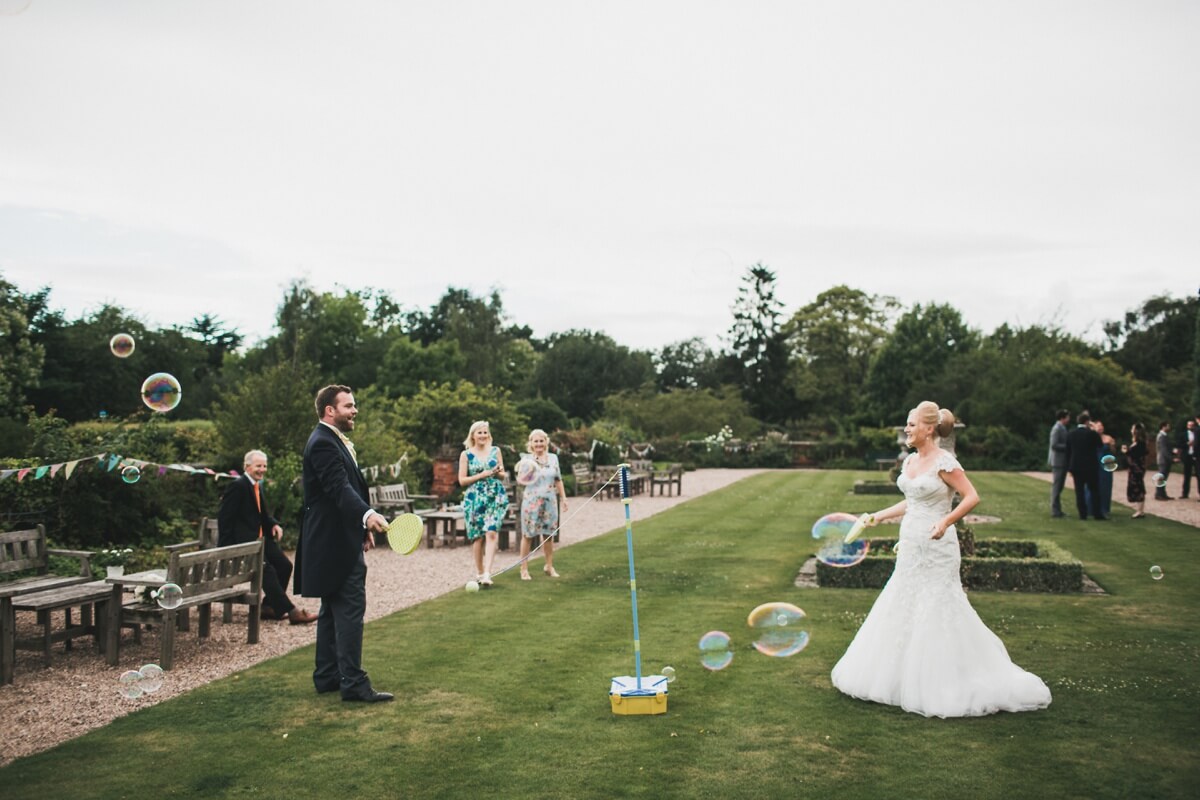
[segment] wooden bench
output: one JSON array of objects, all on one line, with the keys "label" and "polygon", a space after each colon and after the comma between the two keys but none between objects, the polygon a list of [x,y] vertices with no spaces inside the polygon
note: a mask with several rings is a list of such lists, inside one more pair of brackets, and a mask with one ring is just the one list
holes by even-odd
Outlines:
[{"label": "wooden bench", "polygon": [[[0,582],[0,684],[12,683],[15,660],[15,613],[12,598],[22,595],[92,581],[90,560],[93,554],[89,552],[47,548],[44,525],[31,529],[0,533],[0,577],[26,572],[35,573]],[[63,576],[49,575],[49,559],[52,555],[79,559],[81,572],[75,576]]]},{"label": "wooden bench", "polygon": [[594,492],[596,484],[596,477],[586,463],[574,463],[572,466],[572,471],[575,487],[574,493],[576,497],[586,489]]},{"label": "wooden bench", "polygon": [[410,494],[405,483],[371,486],[368,491],[368,504],[375,510],[386,516],[396,512],[405,513],[412,513],[417,500],[432,501],[437,499],[436,495],[418,494]]},{"label": "wooden bench", "polygon": [[[63,641],[65,650],[72,650],[72,639],[82,636],[92,636],[97,648],[103,653],[104,645],[105,605],[110,600],[111,588],[106,581],[91,581],[13,597],[14,612],[31,611],[36,613],[38,625],[43,629],[41,635],[35,638],[15,640],[16,649],[41,650],[45,665],[50,666],[52,662],[52,645],[56,642]],[[61,631],[54,631],[52,624],[53,611],[65,611],[65,625]],[[79,623],[75,624],[72,619],[72,610],[75,606],[80,609]]]},{"label": "wooden bench", "polygon": [[682,475],[684,471],[682,463],[673,463],[664,470],[658,470],[650,474],[650,495],[654,495],[655,487],[658,487],[660,496],[665,492],[671,497],[676,490],[682,496]]},{"label": "wooden bench", "polygon": [[[217,548],[219,540],[219,524],[216,518],[202,517],[198,524],[196,539],[169,545],[164,548],[168,553],[181,552],[188,550],[204,550]],[[232,623],[232,601],[223,602],[222,623],[227,624]],[[180,630],[186,631],[190,630],[190,613],[186,610],[178,616]]]},{"label": "wooden bench", "polygon": [[123,586],[120,578],[110,579],[112,583],[106,626],[106,653],[108,664],[118,664],[120,629],[122,625],[148,625],[159,628],[161,637],[160,665],[165,671],[172,668],[177,615],[186,609],[198,608],[198,637],[203,640],[210,635],[211,603],[230,601],[249,605],[247,643],[258,643],[259,637],[263,558],[263,545],[260,541],[189,552],[172,552],[166,573],[166,582],[179,586],[183,594],[182,604],[173,609],[162,608],[156,601],[123,603]]}]

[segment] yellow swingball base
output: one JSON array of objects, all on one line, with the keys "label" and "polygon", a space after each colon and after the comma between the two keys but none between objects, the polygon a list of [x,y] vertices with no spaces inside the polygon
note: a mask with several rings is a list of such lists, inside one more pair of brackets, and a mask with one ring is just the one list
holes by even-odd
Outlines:
[{"label": "yellow swingball base", "polygon": [[650,715],[667,713],[668,703],[667,677],[660,675],[651,675],[642,677],[642,689],[638,691],[636,678],[631,676],[613,677],[610,689],[610,702],[613,713],[620,715]]}]

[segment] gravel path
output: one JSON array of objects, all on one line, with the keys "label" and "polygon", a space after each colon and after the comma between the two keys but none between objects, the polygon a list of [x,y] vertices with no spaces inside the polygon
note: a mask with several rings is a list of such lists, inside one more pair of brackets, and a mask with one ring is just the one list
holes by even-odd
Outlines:
[{"label": "gravel path", "polygon": [[[211,637],[200,646],[194,630],[176,636],[175,668],[166,674],[163,686],[157,693],[128,701],[117,694],[117,678],[121,673],[158,660],[159,638],[155,632],[145,632],[141,645],[133,644],[131,632],[123,632],[120,665],[110,668],[84,638],[77,640],[75,650],[66,653],[56,644],[51,668],[43,667],[39,654],[18,650],[15,684],[0,687],[0,714],[5,730],[0,740],[0,766],[25,755],[42,751],[140,708],[152,705],[201,685],[314,642],[315,625],[293,626],[283,622],[263,622],[259,644],[246,645],[245,610],[235,606],[233,624],[222,625],[216,610]],[[408,557],[383,549],[368,552],[367,621],[461,588],[475,575],[469,547],[427,549],[423,546]],[[572,566],[569,552],[559,556],[559,551],[575,543],[624,526],[623,506],[615,500],[594,500],[571,498],[555,560],[557,571],[568,580]],[[700,470],[684,474],[684,496],[666,497],[639,495],[631,505],[634,520],[644,519],[680,503],[726,486],[762,470]],[[497,556],[496,571],[517,562],[516,546]],[[33,635],[32,615],[20,614],[18,627],[22,636]],[[514,568],[497,580],[520,585],[518,571]],[[539,558],[531,562],[534,580],[545,580]],[[296,598],[298,604],[316,612],[317,600]]]},{"label": "gravel path", "polygon": [[[1145,505],[1146,514],[1162,517],[1200,528],[1200,490],[1193,483],[1191,497],[1186,499],[1182,498],[1182,477],[1181,468],[1174,468],[1168,476],[1167,495],[1174,500],[1164,501],[1154,499],[1154,488],[1150,480],[1151,473],[1146,476],[1147,494]],[[1126,500],[1127,472],[1121,471],[1114,474],[1113,503],[1121,506],[1132,507]],[[1063,497],[1063,512],[1071,515],[1076,514],[1073,498]],[[1024,472],[1027,476],[1050,482],[1052,477],[1050,472]],[[1049,516],[1049,491],[1046,495],[1045,508]],[[1073,488],[1073,482],[1068,474],[1066,488]]]}]

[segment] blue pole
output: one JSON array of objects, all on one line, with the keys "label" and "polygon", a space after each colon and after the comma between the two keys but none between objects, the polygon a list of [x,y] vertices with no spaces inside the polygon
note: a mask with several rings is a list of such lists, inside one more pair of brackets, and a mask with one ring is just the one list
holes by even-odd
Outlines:
[{"label": "blue pole", "polygon": [[634,561],[632,527],[630,506],[631,502],[629,489],[628,464],[620,464],[619,469],[619,487],[625,514],[628,559],[629,567],[635,663],[635,670],[638,692],[642,689],[641,681],[642,679],[636,584]]}]

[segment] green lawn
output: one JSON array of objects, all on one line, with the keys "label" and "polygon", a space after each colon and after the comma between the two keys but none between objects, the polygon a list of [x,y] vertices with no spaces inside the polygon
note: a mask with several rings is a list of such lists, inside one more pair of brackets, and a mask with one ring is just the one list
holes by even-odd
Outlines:
[{"label": "green lawn", "polygon": [[[1195,796],[1200,782],[1200,643],[1195,563],[1200,557],[1200,530],[1164,520],[1132,520],[1122,507],[1108,523],[1048,519],[1045,484],[1007,473],[973,475],[984,499],[980,512],[1003,517],[1003,524],[976,527],[977,537],[1050,538],[1073,552],[1110,595],[1097,597],[973,593],[972,602],[1019,663],[1047,680],[1055,699],[1047,711],[955,720],[930,719],[845,697],[831,687],[828,674],[870,607],[876,591],[795,589],[792,577],[813,547],[807,529],[823,512],[872,510],[890,500],[849,494],[855,472],[765,473],[634,526],[644,672],[676,667],[666,716],[621,717],[611,714],[607,693],[610,678],[633,672],[623,517],[620,504],[609,500],[615,532],[571,547],[555,561],[565,578],[522,583],[510,572],[490,592],[456,592],[368,625],[364,659],[377,687],[397,692],[397,702],[380,706],[346,704],[311,689],[309,647],[119,720],[108,727],[0,770],[0,798],[303,797],[680,798],[1142,798]],[[768,659],[749,648],[748,611],[766,601],[791,601],[807,611],[812,643],[792,659]],[[710,628],[730,632],[737,652],[728,669],[709,673],[699,666],[696,640]],[[1151,563],[1164,567],[1164,580],[1150,580]]]}]

